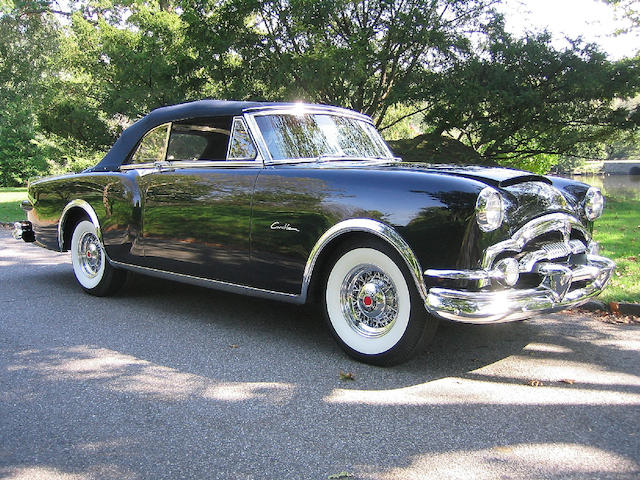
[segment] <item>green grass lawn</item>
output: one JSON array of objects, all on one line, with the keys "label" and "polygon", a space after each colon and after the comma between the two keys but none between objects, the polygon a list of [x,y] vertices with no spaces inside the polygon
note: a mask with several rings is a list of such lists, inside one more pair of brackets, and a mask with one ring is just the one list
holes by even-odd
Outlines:
[{"label": "green grass lawn", "polygon": [[613,197],[607,197],[605,212],[601,218],[596,221],[594,231],[594,239],[600,243],[602,255],[610,258],[617,263],[617,268],[609,285],[598,299],[604,301],[629,302],[640,303],[640,191],[624,191]]},{"label": "green grass lawn", "polygon": [[[640,192],[630,191],[625,191],[607,199],[607,205],[603,217],[597,220],[594,232],[594,238],[601,244],[602,254],[614,260],[618,266],[610,284],[599,298],[604,301],[631,302],[640,303],[640,246]],[[22,200],[26,198],[26,188],[0,188],[0,222],[13,222],[25,219],[25,215],[19,205]]]},{"label": "green grass lawn", "polygon": [[0,222],[13,222],[22,220],[26,218],[25,212],[20,207],[20,202],[27,198],[27,188],[12,188],[0,187]]}]

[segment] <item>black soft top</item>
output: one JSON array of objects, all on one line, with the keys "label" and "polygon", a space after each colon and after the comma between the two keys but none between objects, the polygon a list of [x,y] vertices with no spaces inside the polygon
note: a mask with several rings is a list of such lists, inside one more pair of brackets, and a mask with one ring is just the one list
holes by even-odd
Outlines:
[{"label": "black soft top", "polygon": [[282,105],[278,103],[231,101],[212,100],[202,100],[163,107],[154,110],[123,131],[121,135],[103,159],[95,166],[87,170],[91,172],[116,171],[144,134],[153,128],[168,122],[183,120],[190,118],[221,116],[230,116],[241,115],[244,110],[257,107]]}]

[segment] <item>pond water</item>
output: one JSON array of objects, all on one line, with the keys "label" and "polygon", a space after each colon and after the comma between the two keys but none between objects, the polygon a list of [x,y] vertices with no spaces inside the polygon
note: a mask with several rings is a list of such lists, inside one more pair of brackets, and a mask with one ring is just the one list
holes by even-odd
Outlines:
[{"label": "pond water", "polygon": [[640,197],[640,175],[569,175],[566,177],[600,188],[606,196],[612,196],[626,198]]}]

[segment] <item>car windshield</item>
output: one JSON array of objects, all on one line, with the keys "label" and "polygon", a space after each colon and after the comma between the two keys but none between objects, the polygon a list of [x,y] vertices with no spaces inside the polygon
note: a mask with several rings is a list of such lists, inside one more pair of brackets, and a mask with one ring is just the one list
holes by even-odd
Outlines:
[{"label": "car windshield", "polygon": [[301,114],[277,114],[259,115],[255,118],[273,160],[280,161],[285,160],[350,158],[367,159],[392,158],[392,154],[373,125],[367,122],[350,117],[321,113],[303,113]]}]

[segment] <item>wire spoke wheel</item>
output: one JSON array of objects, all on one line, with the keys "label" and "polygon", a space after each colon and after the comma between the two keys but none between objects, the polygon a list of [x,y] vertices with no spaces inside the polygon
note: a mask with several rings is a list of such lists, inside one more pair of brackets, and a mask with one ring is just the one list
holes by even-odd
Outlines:
[{"label": "wire spoke wheel", "polygon": [[80,265],[84,273],[90,278],[96,277],[100,272],[103,260],[102,248],[96,235],[89,232],[83,235],[78,244],[78,256],[80,261]]},{"label": "wire spoke wheel", "polygon": [[396,288],[392,280],[379,268],[372,265],[360,265],[353,269],[344,279],[341,291],[341,301],[345,317],[353,329],[362,335],[369,337],[377,337],[386,334],[392,327],[398,315],[398,301]]}]

